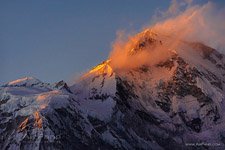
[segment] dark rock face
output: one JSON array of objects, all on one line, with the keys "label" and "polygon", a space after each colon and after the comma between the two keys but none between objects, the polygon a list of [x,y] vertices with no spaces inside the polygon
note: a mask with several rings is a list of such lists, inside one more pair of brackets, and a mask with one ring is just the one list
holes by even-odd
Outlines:
[{"label": "dark rock face", "polygon": [[65,82],[62,80],[60,81],[54,84],[56,85],[54,87],[61,90],[65,90],[70,93],[72,93],[66,82]]}]

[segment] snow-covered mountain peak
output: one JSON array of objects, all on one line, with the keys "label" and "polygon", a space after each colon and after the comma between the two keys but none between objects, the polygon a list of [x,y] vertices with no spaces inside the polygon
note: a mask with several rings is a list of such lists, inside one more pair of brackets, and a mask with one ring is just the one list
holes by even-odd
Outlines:
[{"label": "snow-covered mountain peak", "polygon": [[39,80],[33,77],[23,77],[25,78],[21,78],[10,82],[5,85],[5,86],[9,86],[13,87],[13,86],[17,87],[22,86],[27,86],[27,87],[40,84],[42,84],[44,83]]},{"label": "snow-covered mountain peak", "polygon": [[112,68],[110,64],[111,60],[108,60],[104,61],[92,69],[82,76],[81,76],[80,80],[70,87],[71,91],[81,96],[82,97],[84,97],[92,99],[96,98],[99,99],[105,99],[111,95],[112,96],[114,96],[116,91],[116,86],[115,73]]},{"label": "snow-covered mountain peak", "polygon": [[132,42],[132,46],[130,50],[128,52],[129,55],[133,55],[144,49],[149,48],[154,48],[155,46],[162,45],[162,39],[164,39],[164,36],[162,36],[158,34],[152,30],[150,29],[146,29],[146,30],[136,35],[130,39],[130,42]]},{"label": "snow-covered mountain peak", "polygon": [[166,50],[168,51],[177,53],[177,51],[190,51],[189,55],[193,55],[191,50],[190,49],[194,50],[194,51],[199,53],[203,56],[201,57],[206,57],[210,55],[213,52],[217,53],[217,55],[221,55],[214,49],[200,42],[191,41],[187,41],[181,37],[174,35],[168,34],[164,34],[160,32],[154,31],[154,29],[147,29],[137,34],[132,37],[129,38],[126,45],[128,45],[129,50],[127,51],[128,55],[132,55],[139,54],[139,52],[143,52],[143,50],[148,51],[150,52],[154,50],[159,51]]},{"label": "snow-covered mountain peak", "polygon": [[86,77],[92,75],[104,75],[111,76],[113,74],[113,70],[111,66],[110,65],[111,60],[110,59],[105,61],[104,61],[90,70],[89,72],[84,75],[84,77]]}]

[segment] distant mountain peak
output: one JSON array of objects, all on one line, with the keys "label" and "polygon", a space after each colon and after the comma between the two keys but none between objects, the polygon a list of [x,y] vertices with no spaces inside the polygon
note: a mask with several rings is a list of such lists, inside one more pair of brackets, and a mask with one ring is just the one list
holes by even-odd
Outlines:
[{"label": "distant mountain peak", "polygon": [[18,79],[10,82],[5,85],[6,86],[30,86],[39,84],[43,83],[41,81],[34,77],[25,77]]}]

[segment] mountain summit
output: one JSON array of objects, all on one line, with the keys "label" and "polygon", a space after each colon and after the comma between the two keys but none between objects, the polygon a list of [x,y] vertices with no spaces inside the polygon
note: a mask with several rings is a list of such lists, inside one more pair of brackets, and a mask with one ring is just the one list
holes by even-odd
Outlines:
[{"label": "mountain summit", "polygon": [[[216,50],[199,42],[190,42],[179,40],[175,40],[173,37],[156,34],[148,29],[131,39],[131,43],[123,45],[124,52],[118,53],[113,53],[112,57],[98,65],[85,74],[73,85],[69,87],[63,80],[52,85],[44,83],[34,78],[29,77],[12,81],[7,84],[0,87],[0,145],[2,149],[128,149],[210,149],[225,149],[225,122],[224,118],[225,96],[225,56],[221,54]],[[121,54],[125,56],[124,60],[120,61],[120,55],[115,54]]]}]

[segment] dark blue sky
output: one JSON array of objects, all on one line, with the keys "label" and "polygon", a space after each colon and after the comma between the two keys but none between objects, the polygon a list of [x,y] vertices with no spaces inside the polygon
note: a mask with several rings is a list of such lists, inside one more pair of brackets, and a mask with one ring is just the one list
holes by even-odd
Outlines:
[{"label": "dark blue sky", "polygon": [[[111,48],[111,44],[115,39],[116,35],[116,31],[120,30],[133,31],[137,31],[146,25],[150,23],[150,20],[156,9],[160,9],[164,10],[169,6],[170,0],[81,0],[7,0],[1,0],[0,5],[0,84],[25,76],[34,76],[45,82],[54,82],[62,79],[68,81],[74,76],[89,69],[107,58]],[[215,1],[222,3],[222,1],[216,0]]]}]

